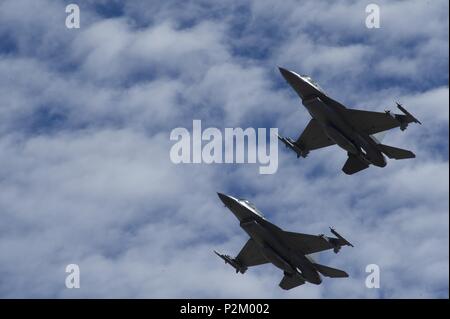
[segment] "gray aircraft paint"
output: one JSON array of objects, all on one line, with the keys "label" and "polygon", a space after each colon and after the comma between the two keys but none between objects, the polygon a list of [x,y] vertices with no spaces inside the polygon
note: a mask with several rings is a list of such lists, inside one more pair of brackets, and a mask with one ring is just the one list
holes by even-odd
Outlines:
[{"label": "gray aircraft paint", "polygon": [[323,235],[311,235],[287,232],[266,220],[256,207],[247,200],[239,199],[218,192],[220,199],[239,221],[241,228],[250,236],[249,240],[236,258],[216,253],[221,258],[235,268],[236,272],[245,273],[248,267],[270,262],[283,271],[284,277],[280,285],[283,289],[289,289],[307,282],[319,285],[322,281],[320,273],[333,277],[347,277],[348,275],[343,271],[318,264],[308,255],[320,251],[332,249],[337,253],[342,246],[346,245],[353,246],[336,232],[331,230],[338,238],[327,237]]},{"label": "gray aircraft paint", "polygon": [[[373,135],[394,127],[400,127],[403,131],[410,122],[421,123],[397,102],[397,106],[405,115],[391,114],[388,110],[384,113],[349,109],[340,103],[329,97],[310,77],[301,75],[283,68],[279,68],[282,75],[302,99],[302,103],[313,118],[303,133],[296,141],[286,138],[278,137],[282,142],[296,152],[298,157],[306,157],[310,150],[326,147],[335,144],[347,151],[349,158],[342,171],[348,174],[352,174],[366,168],[371,164],[380,167],[386,166],[386,160],[383,153],[391,158],[400,159],[416,157],[413,152],[391,147],[385,147]],[[308,134],[307,129],[315,133]],[[328,138],[328,142],[323,140]],[[370,134],[373,129],[374,133]]]}]

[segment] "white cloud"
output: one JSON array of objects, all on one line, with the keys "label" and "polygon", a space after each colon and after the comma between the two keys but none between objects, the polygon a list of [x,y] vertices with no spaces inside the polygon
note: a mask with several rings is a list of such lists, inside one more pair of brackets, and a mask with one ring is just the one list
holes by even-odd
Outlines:
[{"label": "white cloud", "polygon": [[[206,2],[186,3],[179,8],[175,2],[151,3],[144,1],[127,2],[123,9],[127,17],[102,19],[88,0],[82,8],[82,29],[70,33],[64,26],[64,6],[58,2],[2,1],[0,35],[8,32],[17,44],[12,53],[0,55],[0,190],[0,249],[1,297],[220,297],[328,298],[365,297],[448,297],[448,87],[443,80],[448,79],[448,29],[448,17],[441,12],[449,7],[446,2],[382,3],[382,30],[370,32],[362,26],[365,16],[363,2],[269,2],[257,1],[244,8],[239,2],[227,1],[212,10]],[[190,127],[193,118],[201,118],[206,126],[280,126],[280,134],[298,135],[310,117],[275,68],[280,64],[316,76],[325,90],[349,106],[381,110],[397,98],[423,122],[423,126],[412,125],[406,132],[391,132],[385,139],[385,143],[412,149],[418,156],[415,160],[391,161],[382,169],[373,167],[352,177],[340,172],[347,155],[335,147],[314,152],[306,159],[296,159],[294,154],[280,149],[279,170],[274,176],[261,176],[256,165],[174,165],[169,161],[170,130],[180,125]],[[323,263],[349,271],[351,278],[340,280],[325,279],[321,286],[308,285],[286,292],[277,287],[283,273],[270,265],[250,269],[244,276],[237,275],[212,254],[212,248],[236,254],[247,239],[232,214],[220,204],[215,191],[248,197],[275,223],[290,231],[321,234],[331,225],[356,245],[335,255],[330,251],[319,256]],[[379,263],[382,273],[382,289],[371,291],[364,286],[366,264]],[[66,264],[77,263],[81,266],[81,290],[67,290],[64,285]],[[35,16],[21,10],[38,6],[41,14]],[[382,80],[391,81],[392,86],[373,87]],[[409,24],[410,20],[430,22]]]}]

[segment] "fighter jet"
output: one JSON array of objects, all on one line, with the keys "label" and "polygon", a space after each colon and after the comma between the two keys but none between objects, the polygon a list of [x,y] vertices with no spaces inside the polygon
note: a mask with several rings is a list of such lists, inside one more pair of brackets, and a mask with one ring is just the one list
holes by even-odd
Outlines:
[{"label": "fighter jet", "polygon": [[218,192],[219,198],[239,220],[241,226],[250,238],[235,258],[214,251],[217,255],[234,268],[236,272],[244,274],[249,267],[270,263],[283,270],[284,276],[279,285],[283,289],[287,290],[302,285],[306,282],[318,284],[322,282],[320,274],[327,277],[336,278],[349,277],[345,271],[318,264],[310,255],[321,251],[333,249],[336,254],[342,246],[353,246],[333,229],[329,228],[336,238],[323,235],[310,235],[285,231],[266,220],[260,211],[248,200],[235,198]]},{"label": "fighter jet", "polygon": [[303,76],[280,67],[279,70],[285,79],[302,99],[302,104],[306,107],[312,118],[303,132],[295,142],[290,138],[278,137],[286,146],[295,151],[298,157],[306,157],[310,151],[330,146],[336,144],[347,152],[348,159],[342,169],[346,174],[350,175],[365,169],[371,164],[380,167],[386,166],[386,160],[383,154],[392,159],[401,159],[414,158],[415,154],[410,151],[382,144],[375,134],[397,127],[404,131],[411,122],[422,124],[397,102],[397,107],[404,114],[394,114],[390,111],[378,112],[350,109],[330,97],[309,76]]}]

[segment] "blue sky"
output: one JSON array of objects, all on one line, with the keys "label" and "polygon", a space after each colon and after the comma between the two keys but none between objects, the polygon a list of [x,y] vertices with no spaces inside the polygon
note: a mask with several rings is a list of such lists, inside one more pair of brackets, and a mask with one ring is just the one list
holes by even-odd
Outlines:
[{"label": "blue sky", "polygon": [[[65,6],[71,1],[29,0],[0,0],[0,297],[27,297],[234,298],[421,298],[448,297],[449,278],[448,116],[448,1],[377,1],[381,9],[381,29],[368,29],[364,26],[366,1],[223,1],[212,6],[209,1],[80,1],[81,29],[70,30],[65,27]],[[277,65],[311,76],[332,96],[349,107],[381,111],[400,101],[423,122],[423,126],[413,125],[405,132],[394,130],[386,135],[384,143],[415,151],[416,160],[390,161],[384,169],[374,167],[351,177],[340,172],[347,155],[335,146],[314,152],[306,159],[296,159],[294,154],[280,147],[278,172],[273,175],[258,175],[258,165],[174,165],[169,158],[171,129],[181,126],[191,128],[193,119],[201,119],[204,127],[277,127],[282,135],[296,137],[311,118],[279,73]],[[290,231],[318,234],[333,226],[356,246],[334,255],[331,251],[320,255],[321,262],[348,271],[351,277],[343,280],[325,279],[321,286],[308,285],[286,292],[277,287],[283,273],[269,265],[251,269],[243,276],[236,274],[211,253],[215,249],[236,255],[247,239],[234,217],[220,204],[216,191],[250,199],[273,222]],[[65,289],[65,265],[76,262],[81,268],[81,289]],[[381,267],[381,289],[365,288],[365,265],[375,263]]]}]

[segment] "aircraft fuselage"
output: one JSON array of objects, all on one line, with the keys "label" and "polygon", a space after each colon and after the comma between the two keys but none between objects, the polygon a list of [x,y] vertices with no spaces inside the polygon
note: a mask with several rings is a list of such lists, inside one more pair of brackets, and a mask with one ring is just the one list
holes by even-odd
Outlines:
[{"label": "aircraft fuselage", "polygon": [[367,162],[380,167],[386,166],[386,161],[382,153],[377,146],[377,142],[369,135],[358,131],[347,122],[340,111],[346,107],[322,94],[319,97],[323,103],[308,104],[308,99],[303,99],[303,104],[310,114],[322,127],[327,136],[340,147],[349,153],[362,159]]},{"label": "aircraft fuselage", "polygon": [[[252,203],[244,199],[238,199],[222,193],[218,193],[219,198],[240,222],[240,227],[251,237],[236,258],[215,252],[218,256],[233,267],[237,272],[244,273],[250,267],[270,262],[285,273],[280,285],[284,289],[290,289],[306,282],[318,284],[322,282],[321,274],[330,277],[349,277],[345,271],[324,266],[317,263],[311,258],[311,253],[334,248],[335,254],[342,245],[352,245],[332,229],[331,230],[338,238],[332,238],[322,235],[318,236],[287,232],[268,221]],[[311,242],[312,237],[315,243]]]},{"label": "aircraft fuselage", "polygon": [[[382,152],[378,149],[376,140],[371,136],[354,128],[346,119],[344,115],[346,107],[326,95],[321,88],[308,77],[299,75],[294,72],[281,68],[279,69],[283,76],[297,93],[302,100],[302,102],[312,117],[319,123],[330,140],[334,142],[340,147],[345,150],[350,154],[358,157],[367,163],[382,167],[386,166],[386,161]],[[314,99],[319,99],[316,103],[314,103]]]},{"label": "aircraft fuselage", "polygon": [[322,280],[311,261],[307,256],[300,254],[289,249],[289,246],[276,234],[281,230],[276,226],[257,216],[241,221],[240,225],[246,232],[256,243],[259,247],[263,255],[274,265],[284,271],[285,274],[301,276],[305,281],[316,284],[320,284]]}]

